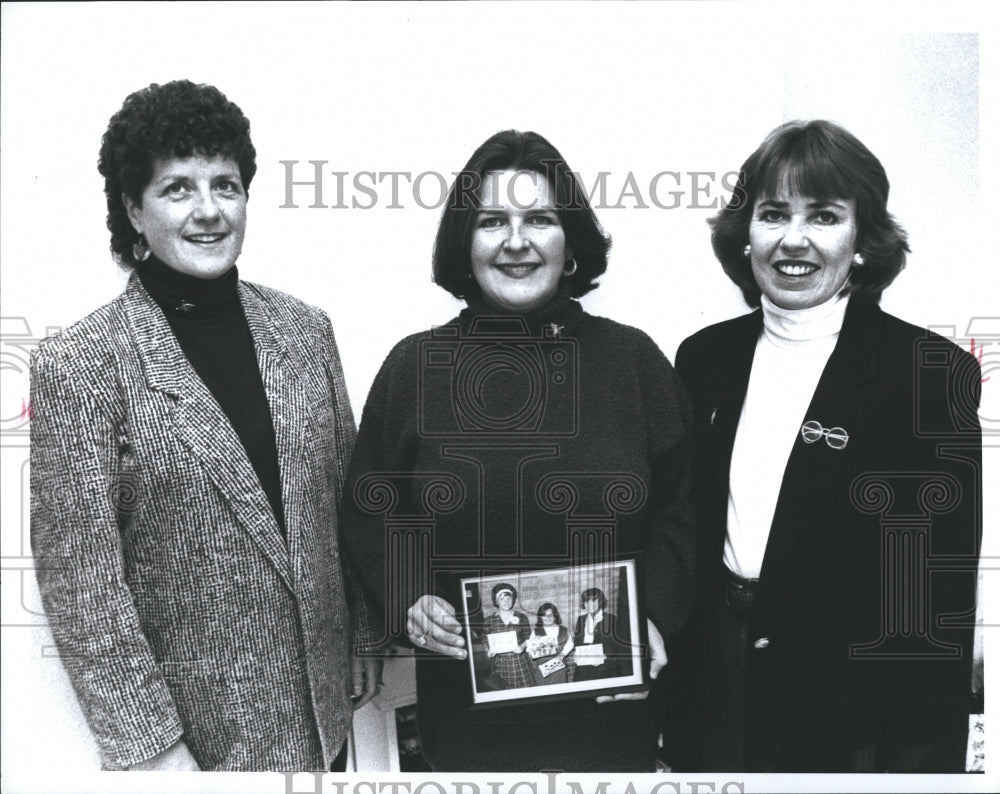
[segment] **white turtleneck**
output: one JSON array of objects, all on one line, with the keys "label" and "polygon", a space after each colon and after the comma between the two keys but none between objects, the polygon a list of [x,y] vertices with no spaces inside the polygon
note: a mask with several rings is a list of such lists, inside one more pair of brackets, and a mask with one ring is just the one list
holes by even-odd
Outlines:
[{"label": "white turtleneck", "polygon": [[762,295],[763,330],[756,347],[746,396],[736,432],[730,469],[730,486],[724,562],[730,570],[745,578],[759,578],[767,542],[786,465],[825,365],[835,346],[845,315],[848,298],[835,296],[823,304],[803,310],[784,310]]}]

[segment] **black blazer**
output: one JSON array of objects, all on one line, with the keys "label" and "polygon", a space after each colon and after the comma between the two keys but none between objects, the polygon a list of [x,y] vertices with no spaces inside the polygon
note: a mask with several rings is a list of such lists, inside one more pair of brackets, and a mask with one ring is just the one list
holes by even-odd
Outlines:
[{"label": "black blazer", "polygon": [[[948,340],[883,313],[876,305],[850,302],[838,341],[803,420],[846,429],[850,437],[844,450],[834,450],[823,440],[807,445],[799,434],[785,471],[760,575],[759,597],[748,635],[745,730],[748,771],[852,771],[862,748],[875,748],[875,769],[964,771],[969,704],[976,575],[981,523],[981,436],[978,412],[981,378],[977,360]],[[703,329],[682,343],[675,362],[695,404],[695,498],[699,522],[699,605],[686,672],[696,674],[702,654],[715,652],[706,628],[708,609],[722,594],[721,561],[726,532],[730,458],[763,317],[759,311]]]},{"label": "black blazer", "polygon": [[[594,643],[603,645],[606,661],[597,667],[577,667],[576,680],[630,675],[631,671],[629,640],[625,637],[620,636],[616,616],[604,610],[602,621],[595,626]],[[579,615],[576,620],[573,639],[577,647],[585,644],[586,615]],[[628,631],[627,622],[623,630]]]}]

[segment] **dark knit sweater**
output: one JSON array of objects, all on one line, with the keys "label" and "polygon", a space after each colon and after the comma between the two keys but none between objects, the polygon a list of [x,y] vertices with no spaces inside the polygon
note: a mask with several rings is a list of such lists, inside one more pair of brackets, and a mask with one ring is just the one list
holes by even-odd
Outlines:
[{"label": "dark knit sweater", "polygon": [[[502,317],[475,303],[447,326],[403,339],[388,355],[369,393],[345,489],[344,532],[373,601],[382,606],[382,622],[389,637],[406,643],[405,611],[422,593],[438,593],[462,612],[461,576],[539,567],[559,567],[641,555],[646,611],[667,638],[687,619],[693,598],[694,523],[689,500],[688,403],[675,371],[652,340],[639,330],[587,314],[565,293],[527,318]],[[418,650],[418,715],[425,752],[436,770],[503,771],[651,771],[654,734],[646,733],[647,707],[640,701],[597,706],[592,697],[548,703],[472,710],[469,664]],[[567,482],[576,502],[564,503],[558,481]],[[575,615],[563,615],[563,623],[570,627]]]},{"label": "dark knit sweater", "polygon": [[137,271],[142,285],[161,308],[185,356],[225,413],[244,447],[283,532],[285,528],[280,472],[273,424],[250,330],[237,294],[238,272],[235,266],[216,278],[202,279],[176,271],[152,256]]}]

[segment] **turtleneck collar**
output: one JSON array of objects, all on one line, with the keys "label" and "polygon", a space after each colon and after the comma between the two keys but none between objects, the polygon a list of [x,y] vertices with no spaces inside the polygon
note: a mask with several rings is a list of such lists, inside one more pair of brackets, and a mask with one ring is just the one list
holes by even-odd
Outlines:
[{"label": "turtleneck collar", "polygon": [[[563,283],[551,301],[536,309],[526,312],[506,311],[490,306],[479,295],[466,297],[467,307],[459,314],[459,321],[464,325],[471,324],[475,318],[490,318],[477,324],[477,332],[500,332],[510,322],[509,318],[522,318],[533,336],[541,336],[543,330],[555,337],[572,331],[584,315],[581,305],[573,297],[569,283]],[[497,318],[495,324],[492,318]]]},{"label": "turtleneck collar", "polygon": [[238,304],[237,286],[238,282],[238,271],[235,265],[223,274],[214,278],[202,279],[173,269],[155,257],[151,257],[136,268],[137,276],[144,287],[168,316],[199,320],[213,319],[224,316]]},{"label": "turtleneck collar", "polygon": [[808,342],[837,336],[841,329],[849,300],[849,296],[837,294],[825,302],[816,306],[797,310],[786,309],[776,305],[765,295],[761,296],[764,335],[772,343],[779,346],[792,346]]}]

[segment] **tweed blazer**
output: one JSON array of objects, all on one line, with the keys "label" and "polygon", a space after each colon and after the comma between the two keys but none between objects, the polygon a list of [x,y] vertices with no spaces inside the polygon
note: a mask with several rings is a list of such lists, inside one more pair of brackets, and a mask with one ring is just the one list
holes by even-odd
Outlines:
[{"label": "tweed blazer", "polygon": [[338,548],[338,505],[355,430],[330,321],[322,312],[278,291],[240,281],[237,290],[250,328],[275,431],[287,528],[286,541],[242,444],[219,405],[185,357],[162,312],[134,275],[122,296],[37,347],[31,362],[31,536],[41,594],[60,653],[107,768],[123,768],[149,758],[182,737],[203,770],[327,770],[345,740],[352,714],[349,665],[351,624]]},{"label": "tweed blazer", "polygon": [[[968,724],[977,562],[981,527],[981,434],[978,410],[981,387],[978,362],[953,342],[884,313],[878,306],[851,301],[837,342],[802,421],[817,420],[825,428],[843,427],[850,436],[843,450],[794,438],[767,542],[747,639],[745,725],[747,771],[810,772],[877,771],[963,771]],[[699,519],[698,620],[692,625],[704,633],[691,659],[675,653],[670,666],[685,690],[718,650],[707,627],[722,590],[722,554],[726,535],[730,460],[763,318],[759,311],[706,328],[681,343],[676,366],[695,403],[695,500]]]}]

